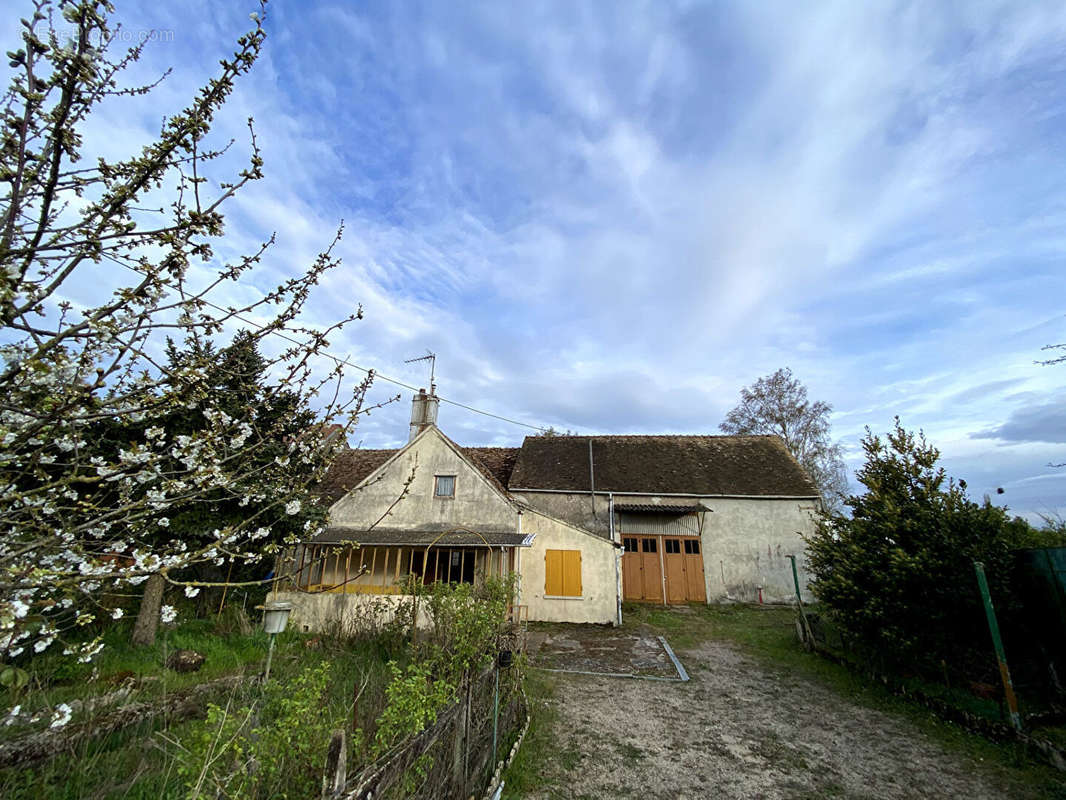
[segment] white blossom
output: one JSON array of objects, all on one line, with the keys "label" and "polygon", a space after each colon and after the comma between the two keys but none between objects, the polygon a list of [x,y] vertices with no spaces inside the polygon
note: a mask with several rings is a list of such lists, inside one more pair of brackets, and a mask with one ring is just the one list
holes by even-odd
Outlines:
[{"label": "white blossom", "polygon": [[57,728],[62,727],[69,723],[72,716],[72,710],[70,706],[65,703],[60,703],[53,711],[53,715],[50,728]]},{"label": "white blossom", "polygon": [[186,586],[184,590],[186,597],[192,598],[198,595],[200,591],[199,587],[191,586]]},{"label": "white blossom", "polygon": [[163,623],[166,624],[172,623],[177,617],[177,611],[172,605],[162,605],[160,613],[160,618]]},{"label": "white blossom", "polygon": [[292,500],[285,505],[285,510],[286,514],[290,515],[294,515],[300,512],[302,505],[300,500]]},{"label": "white blossom", "polygon": [[116,608],[111,611],[111,615],[112,619],[117,620],[123,617],[125,611],[121,608]]}]

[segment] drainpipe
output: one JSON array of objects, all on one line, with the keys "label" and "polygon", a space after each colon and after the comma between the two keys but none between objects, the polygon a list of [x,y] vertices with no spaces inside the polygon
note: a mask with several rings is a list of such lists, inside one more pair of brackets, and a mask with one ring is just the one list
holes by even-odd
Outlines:
[{"label": "drainpipe", "polygon": [[515,572],[516,576],[515,587],[515,605],[520,607],[521,603],[522,582],[521,561],[522,546],[514,548],[515,558]]},{"label": "drainpipe", "polygon": [[[519,612],[517,607],[521,605],[521,584],[522,580],[521,567],[521,552],[523,548],[520,546],[513,549],[515,562],[514,571],[516,576],[515,583],[515,598],[516,614]],[[520,535],[523,532],[522,527],[522,511],[520,508],[517,513],[517,531]]]},{"label": "drainpipe", "polygon": [[621,569],[620,565],[621,559],[621,551],[616,536],[614,517],[614,504],[613,493],[608,493],[609,513],[610,538],[615,547],[616,596],[617,611],[616,612],[616,626],[622,626],[622,593],[623,595]]},{"label": "drainpipe", "polygon": [[592,513],[593,517],[596,518],[595,498],[594,465],[592,443],[591,437],[588,441],[589,449],[590,492],[590,497]]}]

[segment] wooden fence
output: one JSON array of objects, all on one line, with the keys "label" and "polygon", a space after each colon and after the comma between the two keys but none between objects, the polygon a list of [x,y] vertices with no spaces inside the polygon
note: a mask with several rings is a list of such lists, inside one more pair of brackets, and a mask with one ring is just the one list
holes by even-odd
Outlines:
[{"label": "wooden fence", "polygon": [[494,665],[470,679],[460,691],[458,701],[439,714],[434,724],[396,748],[349,780],[343,775],[344,752],[343,735],[334,736],[322,797],[346,800],[382,800],[389,798],[456,800],[484,793],[500,759],[506,755],[526,718],[527,711],[520,685],[520,670],[513,668],[499,668]]}]

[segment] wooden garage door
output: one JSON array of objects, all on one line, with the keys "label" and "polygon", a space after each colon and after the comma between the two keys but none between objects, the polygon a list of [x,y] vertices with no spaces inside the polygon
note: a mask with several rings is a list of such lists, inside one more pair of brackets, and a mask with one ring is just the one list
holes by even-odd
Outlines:
[{"label": "wooden garage door", "polygon": [[662,575],[659,551],[660,537],[650,536],[623,536],[624,551],[623,556],[623,598],[627,600],[636,600],[656,602],[662,602]]},{"label": "wooden garage door", "polygon": [[684,603],[686,599],[685,565],[682,553],[681,538],[664,537],[663,544],[663,560],[665,569],[667,602],[675,604]]},{"label": "wooden garage door", "polygon": [[701,543],[698,538],[682,539],[682,549],[684,561],[686,589],[686,600],[691,601],[706,602],[706,589],[704,568]]},{"label": "wooden garage door", "polygon": [[703,563],[699,538],[659,536],[623,536],[623,553],[622,562],[624,599],[650,602],[663,602],[664,583],[667,603],[703,602],[706,598]]}]

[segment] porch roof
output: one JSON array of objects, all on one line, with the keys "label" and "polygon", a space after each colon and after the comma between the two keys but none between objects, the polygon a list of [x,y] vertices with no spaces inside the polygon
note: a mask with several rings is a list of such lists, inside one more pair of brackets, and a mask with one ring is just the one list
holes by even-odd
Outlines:
[{"label": "porch roof", "polygon": [[496,530],[475,530],[455,527],[445,529],[429,527],[418,529],[401,529],[375,528],[369,531],[345,527],[330,527],[310,542],[316,544],[347,543],[357,543],[362,546],[388,546],[487,547],[529,547],[532,543],[535,534]]},{"label": "porch roof", "polygon": [[680,516],[708,510],[706,506],[701,503],[693,504],[673,504],[615,503],[614,510],[620,513],[630,513],[653,514],[676,516]]}]

